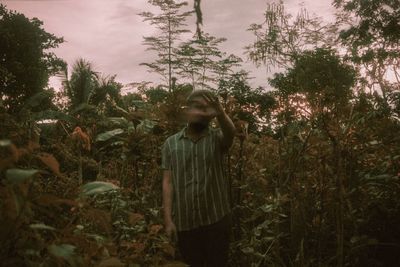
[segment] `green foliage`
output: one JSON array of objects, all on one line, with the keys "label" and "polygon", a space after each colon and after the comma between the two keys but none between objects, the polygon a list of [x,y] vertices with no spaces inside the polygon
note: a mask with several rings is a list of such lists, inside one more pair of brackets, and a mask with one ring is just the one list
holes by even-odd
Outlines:
[{"label": "green foliage", "polygon": [[196,38],[182,43],[176,53],[177,55],[177,63],[175,68],[178,75],[187,80],[190,81],[194,90],[199,89],[212,88],[212,86],[216,84],[217,80],[213,73],[217,72],[218,66],[224,54],[219,48],[219,45],[227,40],[224,38],[217,38],[207,33],[202,32],[201,38],[197,37]]},{"label": "green foliage", "polygon": [[[334,115],[327,128],[309,118],[295,118],[290,122],[280,122],[287,129],[277,139],[258,129],[262,119],[277,121],[277,108],[299,109],[295,106],[281,106],[280,97],[249,87],[245,76],[237,74],[219,92],[232,116],[238,118],[240,112],[248,112],[241,119],[251,122],[252,115],[256,126],[248,135],[239,135],[231,149],[226,170],[232,182],[232,201],[235,218],[234,238],[231,248],[231,266],[304,266],[309,265],[332,266],[341,261],[352,266],[390,265],[398,260],[395,245],[399,239],[393,232],[397,232],[399,221],[399,164],[400,154],[397,134],[400,129],[398,123],[376,107],[376,98],[368,96],[352,99],[353,110],[350,116]],[[2,229],[0,236],[9,242],[2,243],[2,252],[13,247],[16,251],[3,263],[28,261],[54,267],[55,262],[79,266],[100,266],[107,263],[155,266],[173,262],[175,249],[167,240],[162,230],[159,172],[160,146],[164,139],[182,126],[175,124],[180,112],[179,108],[192,88],[178,86],[176,90],[165,98],[164,102],[152,106],[158,121],[151,119],[152,113],[139,115],[141,108],[124,117],[105,117],[97,122],[93,137],[93,149],[80,155],[70,143],[68,134],[72,129],[62,132],[59,141],[40,147],[40,151],[30,152],[21,147],[12,148],[18,140],[25,138],[27,129],[9,120],[2,120],[2,129],[10,129],[9,138],[0,142],[1,151],[0,174],[21,174],[21,170],[40,170],[33,180],[29,178],[31,173],[25,173],[23,181],[15,184],[1,183],[0,187],[3,204],[0,208],[2,224],[14,227]],[[43,151],[50,151],[58,160],[64,175],[61,179],[41,169],[55,164],[48,161],[37,161]],[[82,162],[83,186],[79,186],[76,168]],[[340,63],[334,55],[320,51],[327,58]],[[307,59],[314,58],[315,52],[307,54]],[[281,128],[273,128],[269,130],[278,133]],[[266,113],[261,112],[261,105],[265,105]],[[94,175],[88,171],[92,168],[96,169]],[[139,121],[134,128],[133,118]],[[31,242],[23,242],[26,235]],[[99,142],[95,142],[97,137],[103,136]],[[14,166],[6,165],[11,160]],[[8,232],[17,233],[11,237]]]},{"label": "green foliage", "polygon": [[49,77],[59,71],[65,64],[62,60],[57,57],[53,52],[48,52],[49,49],[55,48],[63,42],[63,38],[59,38],[45,31],[42,26],[44,24],[39,20],[35,18],[29,19],[22,14],[12,11],[7,10],[5,5],[0,5],[0,56],[1,60],[0,69],[0,96],[3,98],[5,107],[12,112],[18,111],[22,106],[25,100],[34,95],[41,92],[47,86]]},{"label": "green foliage", "polygon": [[82,186],[82,195],[85,196],[89,196],[106,192],[110,190],[114,190],[118,189],[118,187],[111,183],[97,181],[95,182],[91,182],[86,184]]},{"label": "green foliage", "polygon": [[64,244],[56,245],[52,244],[54,245],[51,245],[47,248],[49,252],[49,253],[58,258],[64,259],[67,263],[68,262],[70,266],[79,266],[83,263],[78,264],[75,252],[76,247],[68,244]]},{"label": "green foliage", "polygon": [[94,92],[98,86],[98,73],[93,70],[91,63],[81,58],[76,61],[72,68],[72,73],[70,79],[68,76],[68,71],[69,70],[65,69],[63,84],[64,89],[66,94],[69,98],[71,102],[70,107],[72,110],[82,104],[89,104],[91,99]]},{"label": "green foliage", "polygon": [[30,169],[32,170],[16,169],[8,169],[5,174],[6,178],[10,183],[17,184],[23,182],[27,179],[33,176],[38,173],[38,170]]},{"label": "green foliage", "polygon": [[54,90],[50,89],[51,90],[44,90],[38,93],[37,93],[26,100],[23,107],[33,111],[42,111],[46,109],[50,109],[55,107],[54,106],[51,102],[51,101],[54,97]]},{"label": "green foliage", "polygon": [[120,116],[128,113],[120,106],[124,106],[125,104],[121,95],[121,90],[123,85],[116,81],[116,76],[102,76],[94,70],[91,63],[81,58],[76,61],[72,68],[72,72],[69,78],[67,67],[59,75],[62,79],[63,91],[62,93],[67,101],[66,108],[69,114],[70,115],[75,117],[74,123],[82,123],[82,119],[88,122],[87,118],[92,118],[93,122],[100,118],[102,115],[115,116]]},{"label": "green foliage", "polygon": [[123,96],[122,95],[123,106],[127,109],[131,108],[136,109],[137,109],[142,106],[143,102],[143,98],[141,94],[142,93],[129,93]]},{"label": "green foliage", "polygon": [[271,3],[267,5],[264,15],[264,20],[258,24],[254,23],[249,26],[248,30],[254,34],[256,40],[245,48],[250,60],[254,62],[257,66],[264,65],[268,68],[272,66],[282,67],[286,68],[291,66],[297,55],[308,49],[313,49],[319,47],[331,47],[336,45],[337,33],[337,29],[336,25],[332,24],[323,23],[321,18],[309,15],[306,9],[301,8],[296,17],[286,11],[282,0],[278,3]]},{"label": "green foliage", "polygon": [[96,136],[96,141],[103,142],[101,141],[106,141],[114,137],[115,136],[120,134],[124,132],[124,130],[119,128],[103,133],[102,133]]},{"label": "green foliage", "polygon": [[253,89],[248,83],[248,74],[244,72],[239,72],[228,76],[230,80],[220,80],[218,92],[223,99],[224,104],[229,111],[232,117],[236,120],[246,121],[249,125],[248,129],[252,132],[258,132],[262,129],[261,125],[267,120],[269,119],[272,111],[275,107],[275,99],[272,94],[263,90],[263,88],[259,88]]},{"label": "green foliage", "polygon": [[392,96],[393,92],[398,90],[398,85],[400,74],[398,59],[400,55],[398,47],[400,36],[400,8],[397,0],[371,0],[367,1],[351,0],[335,0],[334,5],[338,9],[342,27],[339,37],[342,44],[347,50],[346,58],[350,60],[360,67],[361,71],[365,73],[364,82],[369,90],[374,91],[380,91],[383,97],[380,106],[388,112],[392,112],[390,106],[394,105]]},{"label": "green foliage", "polygon": [[123,86],[123,85],[115,80],[116,79],[116,75],[114,75],[110,77],[101,77],[98,82],[99,83],[97,87],[94,91],[89,102],[93,105],[97,106],[102,104],[108,101],[111,101],[119,105],[121,105],[122,104],[121,99],[121,90]]},{"label": "green foliage", "polygon": [[159,87],[152,87],[154,88],[150,88],[144,91],[144,95],[145,94],[147,98],[149,103],[153,105],[164,102],[168,95],[168,92],[165,90]]},{"label": "green foliage", "polygon": [[41,223],[36,223],[38,224],[31,224],[28,226],[32,229],[47,230],[53,231],[57,230],[55,228]]},{"label": "green foliage", "polygon": [[[30,130],[9,118],[8,121],[1,120],[1,129],[7,129],[7,124],[14,124],[12,139],[0,140],[0,159],[0,194],[0,215],[2,227],[0,237],[6,241],[1,244],[0,257],[4,266],[20,266],[29,265],[58,266],[122,266],[127,263],[145,266],[153,266],[162,265],[173,259],[174,249],[161,232],[158,202],[159,194],[153,189],[158,175],[155,161],[147,173],[139,170],[136,179],[143,179],[142,187],[126,190],[128,187],[121,188],[117,185],[120,181],[111,180],[125,176],[130,184],[134,170],[128,161],[124,162],[118,154],[113,159],[108,158],[101,162],[104,167],[97,177],[103,180],[91,181],[86,171],[90,162],[85,155],[80,155],[73,146],[65,146],[60,143],[50,143],[48,147],[37,145],[33,147],[31,140],[22,146],[16,146],[16,140],[22,139],[26,135],[18,135]],[[84,186],[79,186],[76,172],[70,173],[71,163],[75,164],[72,169],[76,168],[79,160],[83,162],[83,178],[85,182]],[[114,125],[125,125],[126,119],[110,119]],[[55,176],[59,160],[65,173]],[[68,133],[63,133],[64,142],[69,143]],[[55,156],[44,153],[49,149]],[[47,167],[53,172],[44,171],[43,167]],[[150,153],[158,154],[158,148]],[[15,164],[20,168],[9,167]],[[143,169],[137,164],[135,168]],[[146,141],[147,148],[150,143]]]},{"label": "green foliage", "polygon": [[296,57],[293,67],[288,69],[286,74],[277,74],[274,79],[270,80],[271,85],[277,88],[282,95],[287,96],[295,94],[305,94],[308,102],[313,110],[327,108],[331,109],[335,106],[342,106],[348,103],[352,93],[351,89],[355,85],[356,79],[356,73],[352,66],[344,64],[334,51],[320,48],[313,51],[307,51]]},{"label": "green foliage", "polygon": [[333,2],[337,8],[342,10],[347,16],[351,15],[355,15],[358,21],[341,32],[340,36],[344,43],[350,46],[353,59],[358,62],[369,62],[375,59],[382,61],[399,57],[399,53],[396,47],[400,38],[400,10],[399,3],[394,0],[372,0],[368,1],[352,0],[337,0]]}]

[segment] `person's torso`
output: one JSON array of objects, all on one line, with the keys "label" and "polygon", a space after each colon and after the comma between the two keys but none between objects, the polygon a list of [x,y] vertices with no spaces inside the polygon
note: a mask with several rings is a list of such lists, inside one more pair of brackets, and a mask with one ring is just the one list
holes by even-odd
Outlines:
[{"label": "person's torso", "polygon": [[230,212],[228,192],[229,188],[224,172],[223,165],[223,156],[217,131],[210,129],[208,133],[195,142],[185,136],[177,134],[169,138],[167,143],[171,154],[172,177],[174,192],[173,211],[175,223],[179,230],[189,230],[200,226],[214,223]]}]

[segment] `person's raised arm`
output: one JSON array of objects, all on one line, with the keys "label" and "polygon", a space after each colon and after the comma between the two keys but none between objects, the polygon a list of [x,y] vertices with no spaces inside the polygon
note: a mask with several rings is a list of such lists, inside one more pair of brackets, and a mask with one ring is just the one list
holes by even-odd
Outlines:
[{"label": "person's raised arm", "polygon": [[207,93],[202,95],[204,96],[204,97],[209,104],[215,111],[215,115],[220,125],[223,137],[222,138],[222,145],[226,150],[229,149],[233,142],[235,135],[236,129],[232,121],[226,113],[217,97]]}]

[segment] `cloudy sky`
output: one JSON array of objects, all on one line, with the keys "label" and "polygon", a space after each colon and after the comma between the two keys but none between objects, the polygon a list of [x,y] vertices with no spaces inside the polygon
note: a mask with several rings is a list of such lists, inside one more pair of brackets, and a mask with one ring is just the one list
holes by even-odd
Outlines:
[{"label": "cloudy sky", "polygon": [[[47,31],[65,39],[64,43],[54,52],[71,66],[75,60],[82,57],[92,62],[96,70],[107,75],[117,74],[117,80],[124,84],[142,81],[158,81],[157,75],[148,73],[144,66],[139,66],[140,63],[152,61],[153,56],[142,44],[143,36],[147,36],[157,33],[153,27],[142,21],[138,13],[145,11],[157,12],[158,11],[145,0],[0,0],[4,4],[10,9],[23,13],[28,17],[36,17],[44,22],[44,27]],[[243,47],[251,43],[254,37],[246,30],[251,23],[261,23],[266,6],[271,0],[201,0],[201,6],[203,13],[204,31],[218,37],[228,38],[221,48],[226,52],[233,53],[246,59]],[[286,9],[295,14],[300,9],[302,3],[310,13],[329,19],[333,17],[334,9],[331,5],[331,0],[284,0]],[[243,67],[251,73],[253,86],[266,86],[267,76],[271,75],[262,67],[257,69],[251,62],[246,62]],[[188,24],[189,28],[195,31],[194,17]],[[52,78],[51,85],[58,87],[57,81]],[[188,0],[190,9],[193,4],[193,0]]]}]

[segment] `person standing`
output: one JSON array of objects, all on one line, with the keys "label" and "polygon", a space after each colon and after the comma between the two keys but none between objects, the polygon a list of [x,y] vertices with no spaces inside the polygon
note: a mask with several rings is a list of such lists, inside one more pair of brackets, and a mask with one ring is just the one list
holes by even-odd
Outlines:
[{"label": "person standing", "polygon": [[[222,267],[228,264],[229,241],[231,226],[231,209],[229,199],[229,186],[228,181],[224,174],[223,158],[231,146],[235,135],[235,127],[232,121],[225,112],[217,97],[211,92],[207,90],[195,90],[186,99],[187,105],[183,112],[187,123],[182,130],[168,138],[162,146],[162,159],[163,179],[162,186],[165,230],[168,236],[177,238],[178,248],[185,262],[193,267],[208,266]],[[210,123],[213,118],[217,118],[220,129],[214,129],[210,127]]]}]

